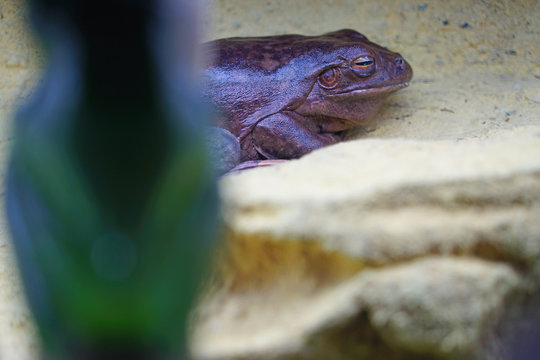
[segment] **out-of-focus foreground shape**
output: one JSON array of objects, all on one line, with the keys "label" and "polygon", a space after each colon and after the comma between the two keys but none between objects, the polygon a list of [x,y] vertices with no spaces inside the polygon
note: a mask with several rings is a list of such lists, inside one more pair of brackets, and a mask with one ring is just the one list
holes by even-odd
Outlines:
[{"label": "out-of-focus foreground shape", "polygon": [[28,103],[22,106],[15,119],[15,136],[7,178],[6,202],[9,225],[28,299],[43,341],[43,359],[176,359],[183,351],[187,316],[211,250],[216,224],[217,201],[214,177],[204,139],[204,132],[210,122],[194,80],[195,20],[193,1],[173,0],[137,1],[94,1],[32,0],[31,7],[35,29],[44,45],[47,67],[43,81]]}]

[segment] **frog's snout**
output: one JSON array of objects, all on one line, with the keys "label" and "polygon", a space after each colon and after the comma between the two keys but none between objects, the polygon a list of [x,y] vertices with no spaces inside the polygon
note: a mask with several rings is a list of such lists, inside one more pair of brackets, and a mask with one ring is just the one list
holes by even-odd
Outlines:
[{"label": "frog's snout", "polygon": [[412,77],[412,69],[410,65],[399,55],[396,55],[393,60],[394,65],[394,71],[395,77],[401,81],[401,82],[405,82],[409,81]]}]

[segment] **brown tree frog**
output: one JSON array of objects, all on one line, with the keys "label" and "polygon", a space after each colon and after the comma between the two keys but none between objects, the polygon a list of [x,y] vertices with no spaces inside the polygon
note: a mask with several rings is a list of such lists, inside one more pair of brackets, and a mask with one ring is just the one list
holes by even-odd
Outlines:
[{"label": "brown tree frog", "polygon": [[222,39],[203,44],[209,60],[204,69],[204,96],[216,106],[220,114],[217,126],[209,137],[222,172],[226,171],[240,163],[240,168],[264,165],[278,160],[297,158],[315,149],[342,141],[347,131],[368,122],[380,108],[385,98],[393,92],[407,86],[412,77],[412,68],[399,54],[369,41],[365,36],[353,30],[346,29],[317,36],[286,35],[262,37]]}]

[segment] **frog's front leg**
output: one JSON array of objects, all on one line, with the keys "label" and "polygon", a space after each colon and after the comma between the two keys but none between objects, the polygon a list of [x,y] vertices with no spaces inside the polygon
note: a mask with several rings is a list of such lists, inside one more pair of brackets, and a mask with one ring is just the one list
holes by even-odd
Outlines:
[{"label": "frog's front leg", "polygon": [[300,157],[316,149],[336,143],[342,140],[339,135],[328,133],[321,133],[315,120],[307,118],[292,112],[283,112],[274,114],[259,122],[253,131],[253,144],[258,153],[267,159],[291,159]]}]

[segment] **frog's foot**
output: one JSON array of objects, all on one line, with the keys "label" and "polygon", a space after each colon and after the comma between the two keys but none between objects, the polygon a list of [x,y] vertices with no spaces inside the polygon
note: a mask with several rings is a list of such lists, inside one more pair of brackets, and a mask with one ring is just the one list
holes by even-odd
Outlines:
[{"label": "frog's foot", "polygon": [[259,160],[249,161],[243,162],[238,165],[229,171],[228,173],[236,172],[245,170],[257,167],[268,166],[279,164],[289,161],[290,160],[278,159],[273,159],[271,160]]}]

